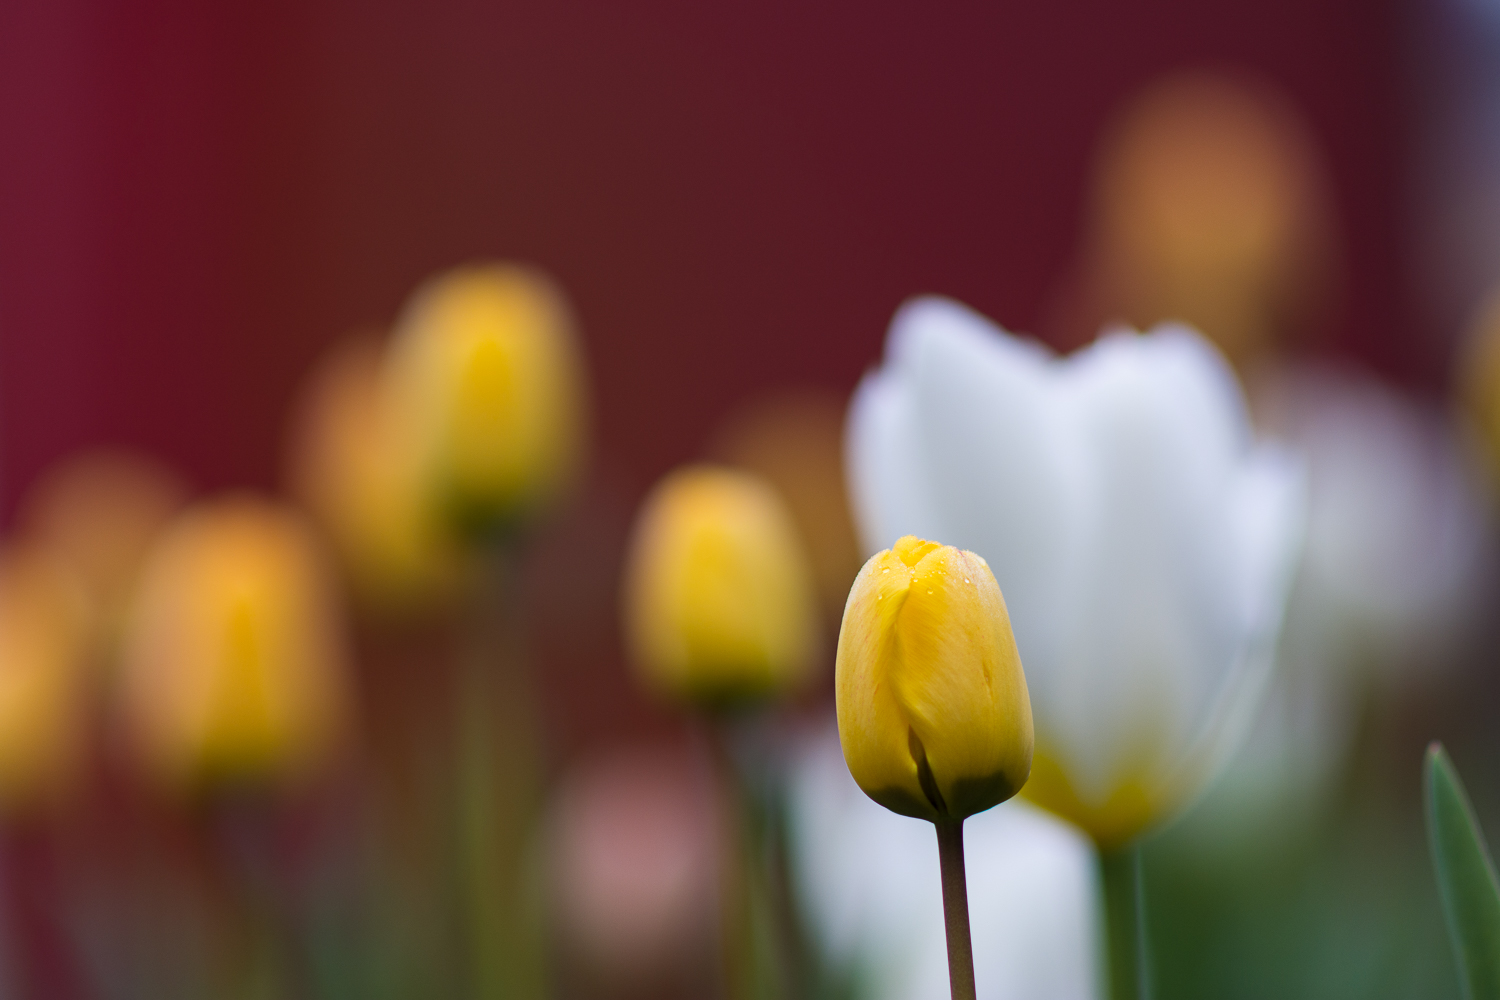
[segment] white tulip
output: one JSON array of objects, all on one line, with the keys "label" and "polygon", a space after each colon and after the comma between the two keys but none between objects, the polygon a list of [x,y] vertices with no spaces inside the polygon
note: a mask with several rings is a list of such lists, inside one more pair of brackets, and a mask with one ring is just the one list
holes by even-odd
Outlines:
[{"label": "white tulip", "polygon": [[1105,849],[1116,848],[1175,813],[1204,787],[1247,728],[1268,671],[1300,540],[1303,499],[1298,465],[1282,451],[1254,441],[1238,382],[1214,348],[1190,329],[1166,325],[1144,335],[1116,330],[1066,359],[1011,335],[950,299],[920,298],[903,305],[892,322],[884,367],[866,376],[852,402],[846,447],[854,505],[866,548],[873,552],[910,533],[975,551],[988,560],[1006,598],[1033,702],[1038,752],[1026,794],[1079,824]]},{"label": "white tulip", "polygon": [[[792,853],[802,909],[820,949],[837,974],[850,976],[864,1000],[948,1000],[949,982],[937,848],[930,826],[892,812],[867,797],[852,780],[832,726],[801,753],[791,779]],[[1025,997],[1034,1000],[1092,1000],[1099,995],[1097,928],[1098,885],[1093,851],[1087,839],[1072,827],[1025,803],[1014,800],[966,820],[967,882],[979,998]]]}]

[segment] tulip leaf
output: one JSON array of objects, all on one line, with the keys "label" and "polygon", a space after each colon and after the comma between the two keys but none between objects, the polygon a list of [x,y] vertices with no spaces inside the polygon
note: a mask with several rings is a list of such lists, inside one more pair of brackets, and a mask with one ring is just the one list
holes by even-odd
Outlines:
[{"label": "tulip leaf", "polygon": [[1425,778],[1426,811],[1429,840],[1451,938],[1454,945],[1465,995],[1473,1000],[1500,1000],[1500,889],[1487,847],[1458,775],[1442,745],[1434,742],[1427,751]]}]

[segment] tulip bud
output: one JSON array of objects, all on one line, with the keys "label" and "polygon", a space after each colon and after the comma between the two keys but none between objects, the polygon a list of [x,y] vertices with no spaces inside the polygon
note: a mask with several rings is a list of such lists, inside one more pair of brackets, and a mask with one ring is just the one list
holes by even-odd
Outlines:
[{"label": "tulip bud", "polygon": [[66,788],[80,760],[85,732],[87,619],[85,595],[57,558],[36,544],[11,547],[0,558],[0,804],[11,814]]},{"label": "tulip bud", "polygon": [[1456,380],[1459,405],[1472,445],[1476,446],[1478,461],[1492,489],[1500,485],[1500,289],[1493,289],[1481,304],[1469,324],[1464,349],[1460,354]]},{"label": "tulip bud", "polygon": [[571,314],[560,290],[542,273],[511,264],[485,264],[463,267],[431,279],[412,296],[395,330],[389,364],[399,424],[412,435],[410,443],[422,474],[443,515],[465,531],[480,532],[516,525],[558,495],[576,478],[584,451],[585,379]]},{"label": "tulip bud", "polygon": [[853,778],[871,798],[895,812],[936,822],[955,822],[1015,796],[1029,777],[1033,747],[1033,724],[1027,687],[1003,597],[986,560],[971,552],[907,536],[866,562],[850,592],[839,637],[836,667],[837,716],[843,752]]},{"label": "tulip bud", "polygon": [[169,786],[194,788],[218,781],[266,785],[308,774],[327,759],[346,734],[349,716],[343,644],[335,620],[332,591],[308,530],[294,513],[272,502],[242,496],[192,508],[166,531],[145,567],[125,638],[120,690],[124,723],[146,770]]},{"label": "tulip bud", "polygon": [[140,566],[157,535],[186,502],[188,490],[173,472],[147,457],[126,452],[98,451],[71,457],[51,468],[29,489],[18,518],[20,533],[44,546],[63,565],[87,602],[92,642],[107,660],[118,641]]},{"label": "tulip bud", "polygon": [[625,628],[637,665],[649,685],[673,698],[719,706],[761,698],[792,689],[807,678],[817,644],[816,605],[810,567],[784,503],[768,485],[752,475],[710,465],[680,469],[663,480],[648,498],[636,523],[625,579]]},{"label": "tulip bud", "polygon": [[384,612],[440,604],[457,593],[466,573],[460,551],[429,510],[412,458],[403,448],[393,420],[382,374],[383,350],[375,340],[353,340],[338,347],[314,373],[295,426],[291,475],[293,490],[327,532],[356,593],[364,603]]}]

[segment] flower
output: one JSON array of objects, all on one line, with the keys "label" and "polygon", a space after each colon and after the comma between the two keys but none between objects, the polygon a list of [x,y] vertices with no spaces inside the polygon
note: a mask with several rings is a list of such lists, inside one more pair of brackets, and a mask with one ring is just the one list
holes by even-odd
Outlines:
[{"label": "flower", "polygon": [[1303,834],[1333,802],[1326,791],[1348,760],[1358,728],[1360,710],[1371,698],[1442,678],[1472,638],[1483,603],[1490,548],[1477,479],[1466,465],[1452,429],[1442,416],[1354,368],[1283,363],[1261,374],[1252,397],[1261,427],[1296,447],[1306,466],[1308,494],[1305,542],[1278,647],[1276,672],[1256,727],[1222,780],[1193,816],[1205,844],[1271,849],[1276,837]]},{"label": "flower", "polygon": [[173,472],[147,457],[123,451],[93,451],[70,457],[54,466],[28,489],[18,520],[20,534],[39,543],[63,564],[87,602],[91,645],[107,657],[113,654],[141,564],[159,532],[186,503],[188,489]]},{"label": "flower", "polygon": [[76,775],[86,734],[88,617],[85,591],[66,569],[68,564],[42,544],[31,542],[9,545],[0,555],[0,805],[9,813],[19,812],[65,790]]},{"label": "flower", "polygon": [[[852,781],[832,725],[803,744],[795,755],[789,788],[790,854],[800,908],[810,932],[840,983],[869,1000],[948,1000],[950,990],[937,855],[931,830],[878,806]],[[1088,839],[1073,827],[1018,799],[964,821],[967,873],[978,995],[982,998],[1025,997],[1035,1000],[1090,1000],[1100,995],[1096,861]]]},{"label": "flower", "polygon": [[700,465],[682,468],[667,476],[645,501],[634,529],[624,581],[624,625],[634,659],[648,685],[671,697],[715,706],[755,700],[793,689],[807,680],[817,646],[816,602],[811,572],[790,516],[778,495],[758,477],[726,468]]},{"label": "flower", "polygon": [[936,821],[959,820],[1011,798],[1025,783],[1031,767],[1034,731],[1026,683],[1002,593],[983,557],[908,535],[867,561],[851,589],[839,637],[836,670],[837,710],[841,743],[852,776],[871,798],[899,814]]},{"label": "flower", "polygon": [[393,332],[389,368],[398,425],[408,430],[417,464],[442,513],[461,529],[481,533],[522,523],[570,485],[581,467],[584,445],[585,378],[571,313],[558,286],[541,273],[515,264],[489,263],[461,267],[431,279],[413,294]]},{"label": "flower", "polygon": [[551,866],[553,908],[572,971],[586,984],[624,986],[626,995],[651,995],[687,978],[715,945],[716,881],[723,862],[719,845],[723,835],[712,780],[679,755],[646,748],[614,748],[606,755],[574,765],[561,777],[552,799],[546,826]]},{"label": "flower", "polygon": [[1308,128],[1285,97],[1260,83],[1192,71],[1168,76],[1134,95],[1106,130],[1095,166],[1089,233],[1067,308],[1077,314],[1074,335],[1092,336],[1099,320],[1120,317],[1145,326],[1167,319],[1189,321],[1211,338],[1242,371],[1274,347],[1275,341],[1308,321],[1330,292],[1337,261],[1323,166]]},{"label": "flower", "polygon": [[1168,325],[1143,336],[1119,330],[1067,359],[1006,333],[954,301],[922,297],[903,306],[892,322],[885,367],[866,376],[853,398],[847,445],[856,514],[869,550],[908,534],[945,538],[986,558],[1004,592],[1033,700],[1038,746],[1026,795],[1085,828],[1104,849],[1118,847],[1176,812],[1204,787],[1247,726],[1269,666],[1300,539],[1301,481],[1297,466],[1284,453],[1252,440],[1241,394],[1221,356],[1193,331]]},{"label": "flower", "polygon": [[358,596],[368,605],[383,611],[440,604],[456,594],[465,575],[460,551],[427,506],[413,457],[401,446],[382,376],[383,350],[377,339],[353,339],[338,345],[312,375],[294,429],[290,478],[294,492],[328,533]]},{"label": "flower", "polygon": [[126,632],[120,687],[122,718],[143,765],[151,775],[174,787],[195,787],[219,781],[268,784],[314,773],[347,734],[349,710],[344,647],[335,616],[333,592],[308,528],[293,511],[270,501],[240,495],[190,507],[166,532],[147,562]]},{"label": "flower", "polygon": [[1500,489],[1500,288],[1496,288],[1482,301],[1469,322],[1455,372],[1459,417],[1477,461],[1487,478],[1487,485],[1492,495]]}]

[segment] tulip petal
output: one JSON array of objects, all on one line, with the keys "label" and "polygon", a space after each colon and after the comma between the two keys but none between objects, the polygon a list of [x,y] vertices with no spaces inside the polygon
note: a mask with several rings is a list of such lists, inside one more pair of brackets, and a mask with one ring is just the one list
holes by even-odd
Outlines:
[{"label": "tulip petal", "polygon": [[1065,627],[1066,593],[1078,554],[1076,535],[1068,529],[1079,520],[1076,453],[1060,415],[1055,362],[1041,345],[1009,336],[981,316],[950,300],[927,296],[904,305],[892,323],[891,352],[897,367],[905,367],[915,388],[915,420],[920,432],[919,467],[907,472],[928,482],[939,533],[924,535],[980,554],[989,564],[1014,615],[1017,641],[1026,663],[1051,663],[1057,655],[1051,644]]},{"label": "tulip petal", "polygon": [[903,535],[941,538],[927,480],[921,471],[921,447],[917,432],[914,395],[906,381],[891,374],[872,372],[861,381],[851,402],[846,443],[846,459],[850,480],[850,497],[863,548],[868,555],[890,547]]},{"label": "tulip petal", "polygon": [[839,637],[836,683],[839,733],[849,771],[870,797],[892,811],[917,818],[936,819],[939,813],[922,788],[917,762],[910,750],[911,725],[888,670],[895,639],[895,624],[908,597],[912,573],[889,549],[871,558],[863,567],[850,592]]},{"label": "tulip petal", "polygon": [[1004,601],[984,560],[951,546],[930,550],[914,567],[895,635],[896,655],[890,657],[890,683],[911,727],[912,755],[929,766],[937,789],[926,789],[940,813],[961,818],[1010,798],[1020,789],[1030,771],[1032,736],[1028,697]]},{"label": "tulip petal", "polygon": [[1275,667],[1277,642],[1302,547],[1306,508],[1306,481],[1300,461],[1279,447],[1268,445],[1256,449],[1241,473],[1232,519],[1242,575],[1236,588],[1245,627],[1245,640],[1191,746],[1179,758],[1183,767],[1172,783],[1181,791],[1181,805],[1208,785],[1247,736]]},{"label": "tulip petal", "polygon": [[1072,588],[1062,677],[1054,678],[1047,725],[1057,727],[1076,792],[1086,800],[1102,801],[1112,789],[1133,778],[1154,785],[1171,770],[1219,691],[1246,631],[1235,602],[1239,569],[1229,523],[1235,465],[1248,440],[1245,411],[1223,362],[1203,341],[1176,328],[1150,334],[1112,333],[1072,358],[1067,367],[1069,409],[1086,455],[1088,512],[1081,530],[1089,563]]}]

